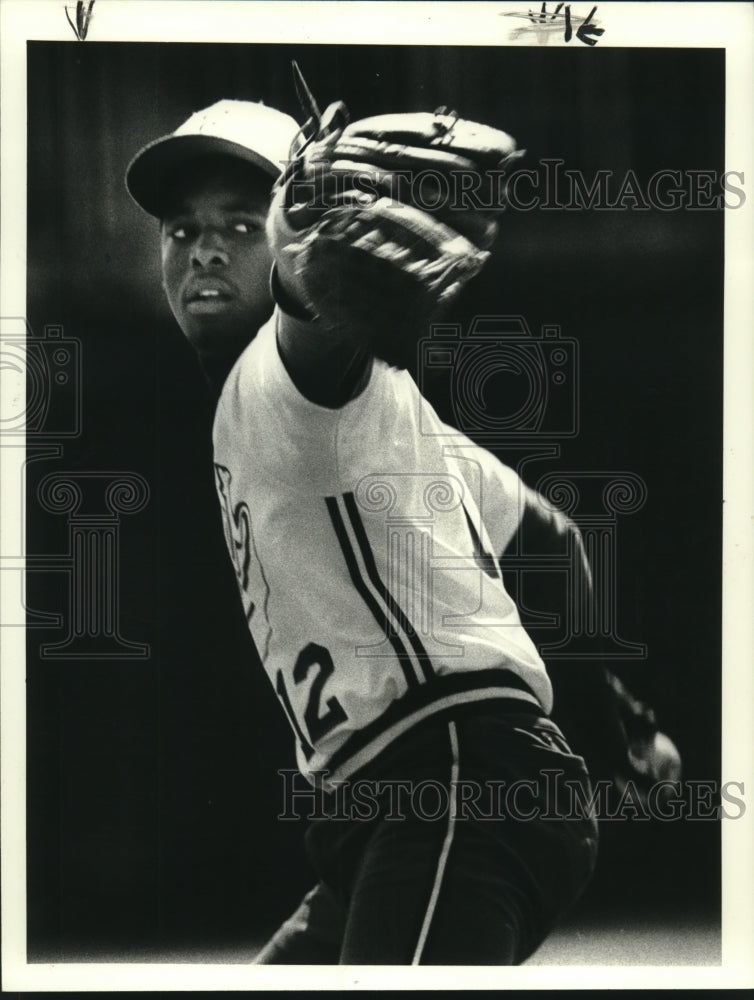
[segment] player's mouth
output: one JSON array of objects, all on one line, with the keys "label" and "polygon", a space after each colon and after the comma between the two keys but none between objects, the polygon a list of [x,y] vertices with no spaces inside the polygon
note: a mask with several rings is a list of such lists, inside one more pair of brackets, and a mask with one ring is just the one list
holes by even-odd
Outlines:
[{"label": "player's mouth", "polygon": [[185,299],[187,311],[193,314],[209,314],[223,311],[232,300],[233,295],[230,289],[224,282],[204,282],[199,285],[193,286],[186,292]]}]

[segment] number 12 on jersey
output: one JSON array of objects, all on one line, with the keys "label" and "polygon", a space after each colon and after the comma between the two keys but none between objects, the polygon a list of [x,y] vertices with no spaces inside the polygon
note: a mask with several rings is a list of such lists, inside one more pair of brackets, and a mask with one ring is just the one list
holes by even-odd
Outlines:
[{"label": "number 12 on jersey", "polygon": [[315,752],[311,743],[316,743],[348,717],[335,696],[326,699],[324,714],[320,714],[322,693],[326,681],[334,673],[335,667],[331,654],[324,646],[311,642],[298,655],[293,671],[293,681],[296,686],[304,682],[313,667],[317,669],[311,684],[304,714],[304,724],[308,733],[308,739],[304,732],[302,726],[293,709],[285,683],[282,670],[277,670],[276,689],[290,723],[296,733],[305,758],[309,761]]}]

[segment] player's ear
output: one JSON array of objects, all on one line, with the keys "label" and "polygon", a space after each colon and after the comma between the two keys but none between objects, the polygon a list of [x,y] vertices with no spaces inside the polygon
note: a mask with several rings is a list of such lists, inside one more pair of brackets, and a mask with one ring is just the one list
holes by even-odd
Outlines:
[{"label": "player's ear", "polygon": [[164,267],[165,261],[165,232],[166,224],[164,220],[160,220],[159,225],[159,239],[160,261],[160,285],[163,291],[167,294],[167,289],[165,279]]},{"label": "player's ear", "polygon": [[165,274],[164,263],[164,258],[161,253],[160,277],[160,286],[163,292],[167,295],[168,291]]}]

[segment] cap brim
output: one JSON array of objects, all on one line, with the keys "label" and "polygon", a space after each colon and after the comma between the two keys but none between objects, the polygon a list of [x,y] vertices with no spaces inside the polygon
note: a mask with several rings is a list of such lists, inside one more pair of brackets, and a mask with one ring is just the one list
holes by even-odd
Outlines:
[{"label": "cap brim", "polygon": [[133,158],[126,171],[126,187],[134,201],[148,213],[158,218],[162,217],[166,192],[165,182],[173,171],[195,158],[212,153],[227,155],[245,161],[261,170],[273,180],[277,178],[282,169],[282,164],[275,164],[249,148],[219,137],[198,135],[169,136],[159,139],[145,147]]}]

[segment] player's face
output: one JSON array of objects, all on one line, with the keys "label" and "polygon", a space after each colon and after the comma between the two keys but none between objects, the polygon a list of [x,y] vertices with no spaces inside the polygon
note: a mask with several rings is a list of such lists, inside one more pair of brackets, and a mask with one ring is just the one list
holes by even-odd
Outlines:
[{"label": "player's face", "polygon": [[245,163],[226,157],[207,157],[199,160],[172,187],[169,204],[161,224],[161,240],[163,285],[171,308],[186,337],[204,361],[232,363],[253,338],[273,309],[269,288],[269,276],[272,260],[265,232],[271,181]]}]

